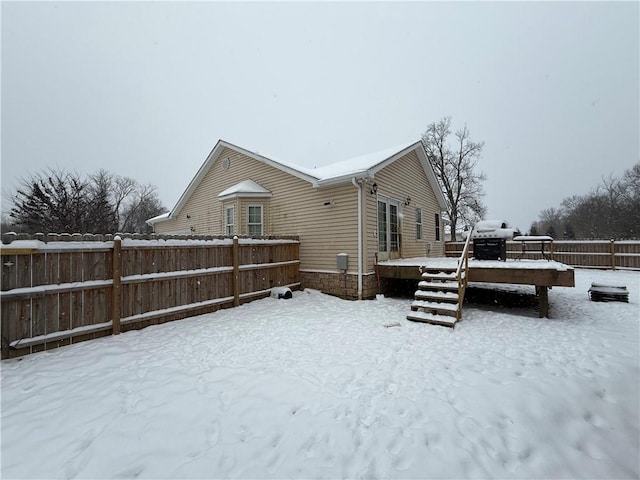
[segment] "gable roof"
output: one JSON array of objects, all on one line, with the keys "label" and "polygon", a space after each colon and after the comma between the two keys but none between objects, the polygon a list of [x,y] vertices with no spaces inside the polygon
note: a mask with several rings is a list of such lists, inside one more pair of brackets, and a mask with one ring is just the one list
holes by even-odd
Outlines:
[{"label": "gable roof", "polygon": [[375,174],[380,170],[411,151],[415,151],[419,159],[438,202],[442,210],[446,210],[446,201],[434,172],[427,160],[427,156],[421,141],[407,143],[383,150],[315,168],[302,167],[289,163],[275,160],[220,139],[209,154],[196,174],[171,211],[167,215],[150,219],[147,223],[154,223],[174,217],[182,208],[204,178],[211,167],[220,157],[225,147],[308,182],[315,188],[350,183],[353,178],[360,179],[374,178]]}]

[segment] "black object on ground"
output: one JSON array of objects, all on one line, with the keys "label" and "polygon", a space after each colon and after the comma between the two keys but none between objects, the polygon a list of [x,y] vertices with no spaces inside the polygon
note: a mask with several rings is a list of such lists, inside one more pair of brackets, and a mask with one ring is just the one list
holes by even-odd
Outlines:
[{"label": "black object on ground", "polygon": [[628,302],[629,300],[627,286],[611,285],[593,283],[588,291],[590,299],[593,301],[617,301]]}]

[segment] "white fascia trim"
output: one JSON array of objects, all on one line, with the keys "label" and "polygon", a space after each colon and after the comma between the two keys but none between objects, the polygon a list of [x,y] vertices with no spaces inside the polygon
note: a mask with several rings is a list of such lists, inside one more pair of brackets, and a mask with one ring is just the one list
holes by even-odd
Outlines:
[{"label": "white fascia trim", "polygon": [[243,148],[220,139],[206,158],[196,174],[173,208],[170,212],[167,218],[174,218],[179,212],[198,186],[208,171],[219,157],[222,151],[226,148],[230,149],[273,167],[284,172],[304,180],[315,186],[315,183],[318,179],[286,165],[272,160]]},{"label": "white fascia trim", "polygon": [[374,178],[375,174],[387,166],[408,153],[415,150],[419,160],[423,168],[441,209],[445,213],[448,209],[448,204],[436,175],[428,160],[427,156],[421,141],[418,141],[373,167],[369,171],[370,174],[369,178]]},{"label": "white fascia trim", "polygon": [[441,209],[444,212],[448,211],[448,203],[442,191],[442,189],[435,173],[429,162],[424,149],[420,143],[420,148],[417,149],[416,152],[434,192],[435,195]]},{"label": "white fascia trim", "polygon": [[146,220],[145,223],[151,226],[156,225],[154,224],[159,223],[168,220],[169,216],[169,212],[165,213],[151,218]]},{"label": "white fascia trim", "polygon": [[252,192],[237,192],[223,196],[218,196],[219,201],[225,201],[230,199],[243,198],[272,198],[272,193]]},{"label": "white fascia trim", "polygon": [[317,178],[300,171],[290,166],[277,161],[272,160],[268,158],[250,151],[238,146],[222,140],[218,142],[223,146],[239,152],[260,162],[265,163],[275,168],[313,184],[318,180]]},{"label": "white fascia trim", "polygon": [[174,218],[176,215],[182,208],[188,199],[204,177],[213,163],[212,159],[220,153],[224,147],[221,146],[222,142],[223,141],[219,140],[207,157],[177,202],[169,214],[169,218]]},{"label": "white fascia trim", "polygon": [[412,151],[417,149],[421,145],[420,140],[393,155],[387,159],[381,162],[369,169],[369,173],[371,174],[371,178],[378,172],[401,157]]},{"label": "white fascia trim", "polygon": [[419,141],[399,151],[391,156],[368,169],[349,173],[336,177],[332,177],[324,179],[319,179],[314,186],[321,187],[328,186],[332,186],[345,183],[351,183],[353,178],[360,179],[373,179],[376,173],[401,157],[414,150],[418,150],[421,145],[421,141]]},{"label": "white fascia trim", "polygon": [[374,177],[369,170],[358,172],[353,172],[337,177],[333,177],[325,179],[321,179],[316,182],[314,186],[319,188],[333,186],[341,184],[346,184],[351,183],[353,178],[360,179],[369,179]]}]

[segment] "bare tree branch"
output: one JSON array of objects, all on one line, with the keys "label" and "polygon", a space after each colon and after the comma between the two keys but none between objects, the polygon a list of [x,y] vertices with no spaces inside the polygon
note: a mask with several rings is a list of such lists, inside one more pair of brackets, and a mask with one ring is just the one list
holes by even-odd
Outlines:
[{"label": "bare tree branch", "polygon": [[484,174],[475,172],[477,161],[481,156],[484,142],[472,142],[467,125],[455,132],[454,149],[449,146],[451,134],[451,117],[445,117],[436,123],[431,123],[421,137],[429,161],[436,174],[444,195],[448,202],[448,209],[446,213],[451,227],[451,239],[455,241],[458,222],[472,224],[485,216],[487,210],[482,201],[484,194],[482,183],[486,178]]},{"label": "bare tree branch", "polygon": [[[11,229],[19,232],[34,233],[40,232],[47,233],[113,233],[125,227],[131,232],[148,232],[149,228],[145,220],[166,211],[157,195],[156,188],[150,185],[142,186],[131,178],[119,176],[103,170],[83,179],[79,174],[60,170],[49,170],[24,179],[11,197],[12,206],[7,219],[3,219],[2,230]],[[120,222],[121,216],[126,222]]]}]

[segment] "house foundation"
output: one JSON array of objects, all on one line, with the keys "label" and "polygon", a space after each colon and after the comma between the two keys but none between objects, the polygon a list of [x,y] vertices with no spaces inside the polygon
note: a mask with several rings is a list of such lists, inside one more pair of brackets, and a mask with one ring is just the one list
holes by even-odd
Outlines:
[{"label": "house foundation", "polygon": [[[351,300],[358,300],[358,278],[357,274],[347,274],[327,272],[300,271],[301,288],[308,288],[318,290],[327,294]],[[376,275],[372,273],[363,275],[362,298],[367,299],[375,298],[375,296],[378,292],[378,287]]]}]

